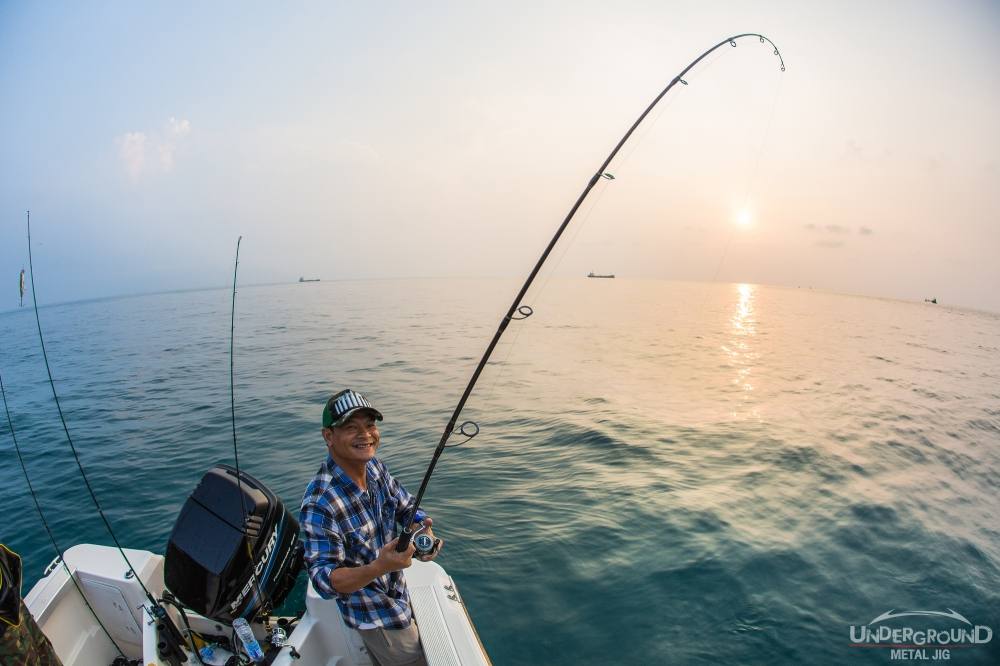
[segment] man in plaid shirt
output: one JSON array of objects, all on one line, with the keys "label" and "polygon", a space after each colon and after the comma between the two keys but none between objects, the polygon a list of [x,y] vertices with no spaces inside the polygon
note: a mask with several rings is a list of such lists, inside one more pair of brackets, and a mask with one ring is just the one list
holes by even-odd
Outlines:
[{"label": "man in plaid shirt", "polygon": [[[396,553],[398,528],[416,501],[392,476],[375,454],[380,442],[380,434],[376,422],[384,418],[362,395],[349,389],[330,397],[323,409],[322,432],[329,455],[307,488],[302,502],[299,522],[305,534],[305,559],[314,588],[325,599],[335,598],[348,626],[358,630],[376,666],[414,666],[426,663],[401,570],[410,566],[414,550],[413,542],[404,552]],[[433,521],[419,509],[413,519],[429,528]],[[440,548],[420,560],[428,561],[435,558]]]}]

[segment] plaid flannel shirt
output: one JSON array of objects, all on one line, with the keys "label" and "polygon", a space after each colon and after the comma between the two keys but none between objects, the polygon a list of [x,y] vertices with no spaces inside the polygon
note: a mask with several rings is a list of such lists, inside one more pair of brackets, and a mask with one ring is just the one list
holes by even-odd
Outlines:
[{"label": "plaid flannel shirt", "polygon": [[[378,577],[358,591],[348,594],[340,594],[332,587],[330,576],[334,569],[342,566],[355,567],[367,564],[375,560],[380,549],[398,535],[401,522],[416,501],[392,476],[377,457],[366,464],[367,492],[363,492],[335,462],[329,455],[307,488],[300,509],[300,524],[305,536],[305,560],[313,586],[323,599],[336,598],[346,624],[354,629],[385,628],[406,628],[412,617],[407,589],[401,572],[397,571]],[[415,521],[422,521],[427,514],[418,509]]]}]

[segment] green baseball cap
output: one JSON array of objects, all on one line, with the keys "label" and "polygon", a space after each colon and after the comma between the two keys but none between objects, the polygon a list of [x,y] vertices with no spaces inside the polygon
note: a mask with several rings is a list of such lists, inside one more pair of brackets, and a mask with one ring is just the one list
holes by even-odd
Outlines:
[{"label": "green baseball cap", "polygon": [[372,412],[377,420],[383,420],[383,415],[362,395],[350,389],[345,389],[329,398],[324,407],[322,417],[322,424],[325,429],[343,425],[354,413],[364,410]]}]

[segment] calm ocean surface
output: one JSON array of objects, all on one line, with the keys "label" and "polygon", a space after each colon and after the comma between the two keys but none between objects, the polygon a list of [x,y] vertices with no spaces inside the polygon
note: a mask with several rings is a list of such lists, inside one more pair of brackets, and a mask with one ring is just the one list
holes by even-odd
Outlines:
[{"label": "calm ocean surface", "polygon": [[[482,434],[443,456],[424,503],[447,544],[439,561],[457,581],[486,647],[496,664],[889,664],[889,650],[850,647],[849,627],[865,625],[886,611],[953,611],[995,632],[991,643],[949,651],[953,664],[1000,664],[1000,316],[939,306],[749,285],[577,279],[553,281],[527,300],[537,314],[511,326],[462,416],[480,423]],[[514,281],[417,280],[318,283],[242,288],[237,296],[236,401],[241,466],[265,482],[296,512],[305,485],[325,455],[319,424],[323,400],[347,385],[365,393],[385,414],[381,457],[414,492],[448,416],[518,284]],[[230,291],[216,290],[144,296],[44,307],[40,313],[58,391],[85,468],[120,539],[128,546],[162,552],[177,512],[208,466],[232,460],[228,373]],[[44,508],[63,548],[78,542],[110,543],[65,443],[47,382],[30,308],[0,314],[0,367],[16,430]],[[0,539],[24,555],[27,591],[54,554],[30,502],[4,420],[0,429],[4,521]],[[908,616],[889,626],[953,628],[956,622]]]}]

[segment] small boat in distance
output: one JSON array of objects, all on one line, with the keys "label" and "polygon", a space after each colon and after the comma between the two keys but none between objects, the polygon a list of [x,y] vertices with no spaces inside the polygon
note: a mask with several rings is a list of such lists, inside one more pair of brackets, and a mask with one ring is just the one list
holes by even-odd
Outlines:
[{"label": "small boat in distance", "polygon": [[305,279],[304,277],[300,277],[298,281],[299,283],[312,282],[318,282],[321,280],[317,278],[313,279]]},{"label": "small boat in distance", "polygon": [[593,272],[589,272],[587,276],[589,278],[615,278],[615,274],[597,274]]}]

